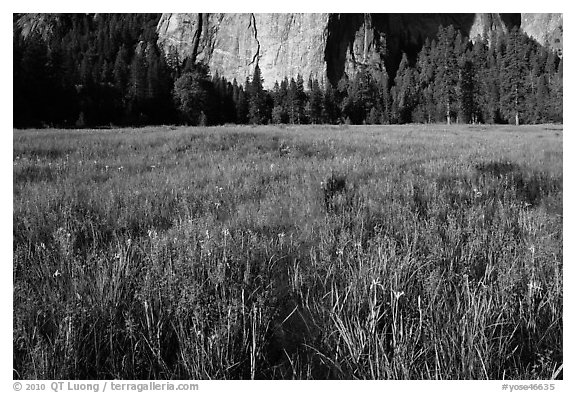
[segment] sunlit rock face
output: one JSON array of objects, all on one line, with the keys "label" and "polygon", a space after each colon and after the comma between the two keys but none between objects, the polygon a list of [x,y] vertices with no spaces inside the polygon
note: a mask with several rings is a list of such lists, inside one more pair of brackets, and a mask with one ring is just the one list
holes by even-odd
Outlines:
[{"label": "sunlit rock face", "polygon": [[521,29],[540,43],[544,45],[548,45],[554,49],[561,53],[563,48],[563,14],[559,13],[526,13],[522,14]]},{"label": "sunlit rock face", "polygon": [[299,73],[307,78],[311,76],[320,80],[326,75],[324,55],[329,14],[164,14],[161,19],[158,27],[159,43],[166,53],[176,52],[180,59],[190,57],[208,64],[212,73],[217,73],[231,80],[235,78],[242,84],[247,77],[251,75],[257,62],[261,69],[265,87],[271,87],[277,79],[279,81],[285,77],[295,77]]},{"label": "sunlit rock face", "polygon": [[434,38],[440,26],[453,25],[466,37],[488,36],[490,32],[504,32],[515,26],[519,26],[541,43],[547,42],[562,45],[562,14],[519,14],[164,14],[158,25],[159,44],[165,51],[182,60],[187,57],[207,63],[211,71],[231,80],[235,78],[241,83],[252,74],[256,63],[260,66],[266,89],[272,87],[274,82],[300,74],[306,79],[310,77],[335,84],[346,73],[352,76],[361,65],[384,68],[393,78],[404,51],[413,62],[426,38]]}]

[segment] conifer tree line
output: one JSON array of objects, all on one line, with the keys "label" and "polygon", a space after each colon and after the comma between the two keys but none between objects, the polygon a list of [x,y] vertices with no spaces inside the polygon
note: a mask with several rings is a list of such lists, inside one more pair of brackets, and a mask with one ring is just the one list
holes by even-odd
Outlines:
[{"label": "conifer tree line", "polygon": [[264,89],[260,67],[256,66],[252,76],[243,81],[229,81],[208,69],[206,65],[179,58],[176,52],[164,53],[157,46],[156,26],[161,14],[61,14],[52,27],[48,38],[38,31],[23,37],[15,15],[14,26],[14,127],[60,127],[129,126],[155,124],[215,125],[228,123],[245,124],[390,124],[441,122],[448,123],[502,123],[519,124],[562,122],[563,62],[557,54],[536,42],[517,29],[470,41],[451,26],[440,28],[435,39],[426,41],[415,59],[403,55],[397,73],[391,78],[380,65],[359,65],[353,76],[344,75],[337,85],[300,75],[275,82],[272,89]]}]

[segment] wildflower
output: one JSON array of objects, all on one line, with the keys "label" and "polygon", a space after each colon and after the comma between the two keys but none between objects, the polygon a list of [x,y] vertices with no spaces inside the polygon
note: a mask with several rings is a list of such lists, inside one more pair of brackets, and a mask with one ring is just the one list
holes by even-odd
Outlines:
[{"label": "wildflower", "polygon": [[372,281],[370,285],[370,290],[372,290],[372,288],[380,286],[381,288],[382,286],[382,282],[381,284],[380,278],[375,278],[377,279],[372,279]]},{"label": "wildflower", "polygon": [[215,202],[215,204],[214,204],[217,209],[221,206],[221,203],[219,202]]},{"label": "wildflower", "polygon": [[402,291],[396,291],[392,290],[393,293],[397,301],[398,301],[401,296],[405,295],[406,294]]},{"label": "wildflower", "polygon": [[53,273],[53,277],[56,278],[62,275],[60,271],[58,269]]},{"label": "wildflower", "polygon": [[229,228],[225,228],[222,230],[222,234],[226,237],[230,235],[230,233],[228,229]]},{"label": "wildflower", "polygon": [[122,171],[124,168],[125,167],[121,166],[118,168],[118,171]]},{"label": "wildflower", "polygon": [[156,231],[151,229],[152,230],[148,230],[148,237],[150,237],[152,239],[156,238],[157,234],[157,232]]},{"label": "wildflower", "polygon": [[151,165],[151,169],[155,169],[156,167],[156,165]]},{"label": "wildflower", "polygon": [[341,249],[338,249],[336,253],[337,253],[338,256],[342,257],[344,252],[343,248],[339,248]]},{"label": "wildflower", "polygon": [[108,172],[109,167],[107,164],[105,167],[106,172],[107,170]]},{"label": "wildflower", "polygon": [[482,197],[482,192],[475,188],[473,189],[474,195],[475,198],[479,198]]},{"label": "wildflower", "polygon": [[528,290],[531,291],[535,291],[540,292],[542,289],[538,282],[532,282],[528,283]]}]

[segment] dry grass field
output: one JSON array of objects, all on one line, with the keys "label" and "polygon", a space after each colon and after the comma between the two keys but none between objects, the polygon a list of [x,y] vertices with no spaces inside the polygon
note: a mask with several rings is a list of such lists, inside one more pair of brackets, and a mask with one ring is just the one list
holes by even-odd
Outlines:
[{"label": "dry grass field", "polygon": [[159,127],[109,130],[13,130],[13,344],[14,378],[23,379],[496,379],[560,379],[563,360],[562,126],[406,126],[226,127],[204,128]]}]

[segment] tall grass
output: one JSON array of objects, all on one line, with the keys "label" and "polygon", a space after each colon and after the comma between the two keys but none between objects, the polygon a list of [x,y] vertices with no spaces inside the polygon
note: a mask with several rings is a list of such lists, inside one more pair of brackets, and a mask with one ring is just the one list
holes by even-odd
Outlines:
[{"label": "tall grass", "polygon": [[323,127],[150,128],[107,131],[14,131],[14,181],[13,186],[14,376],[25,379],[123,378],[128,379],[328,378],[389,379],[542,379],[562,378],[562,127]]}]

